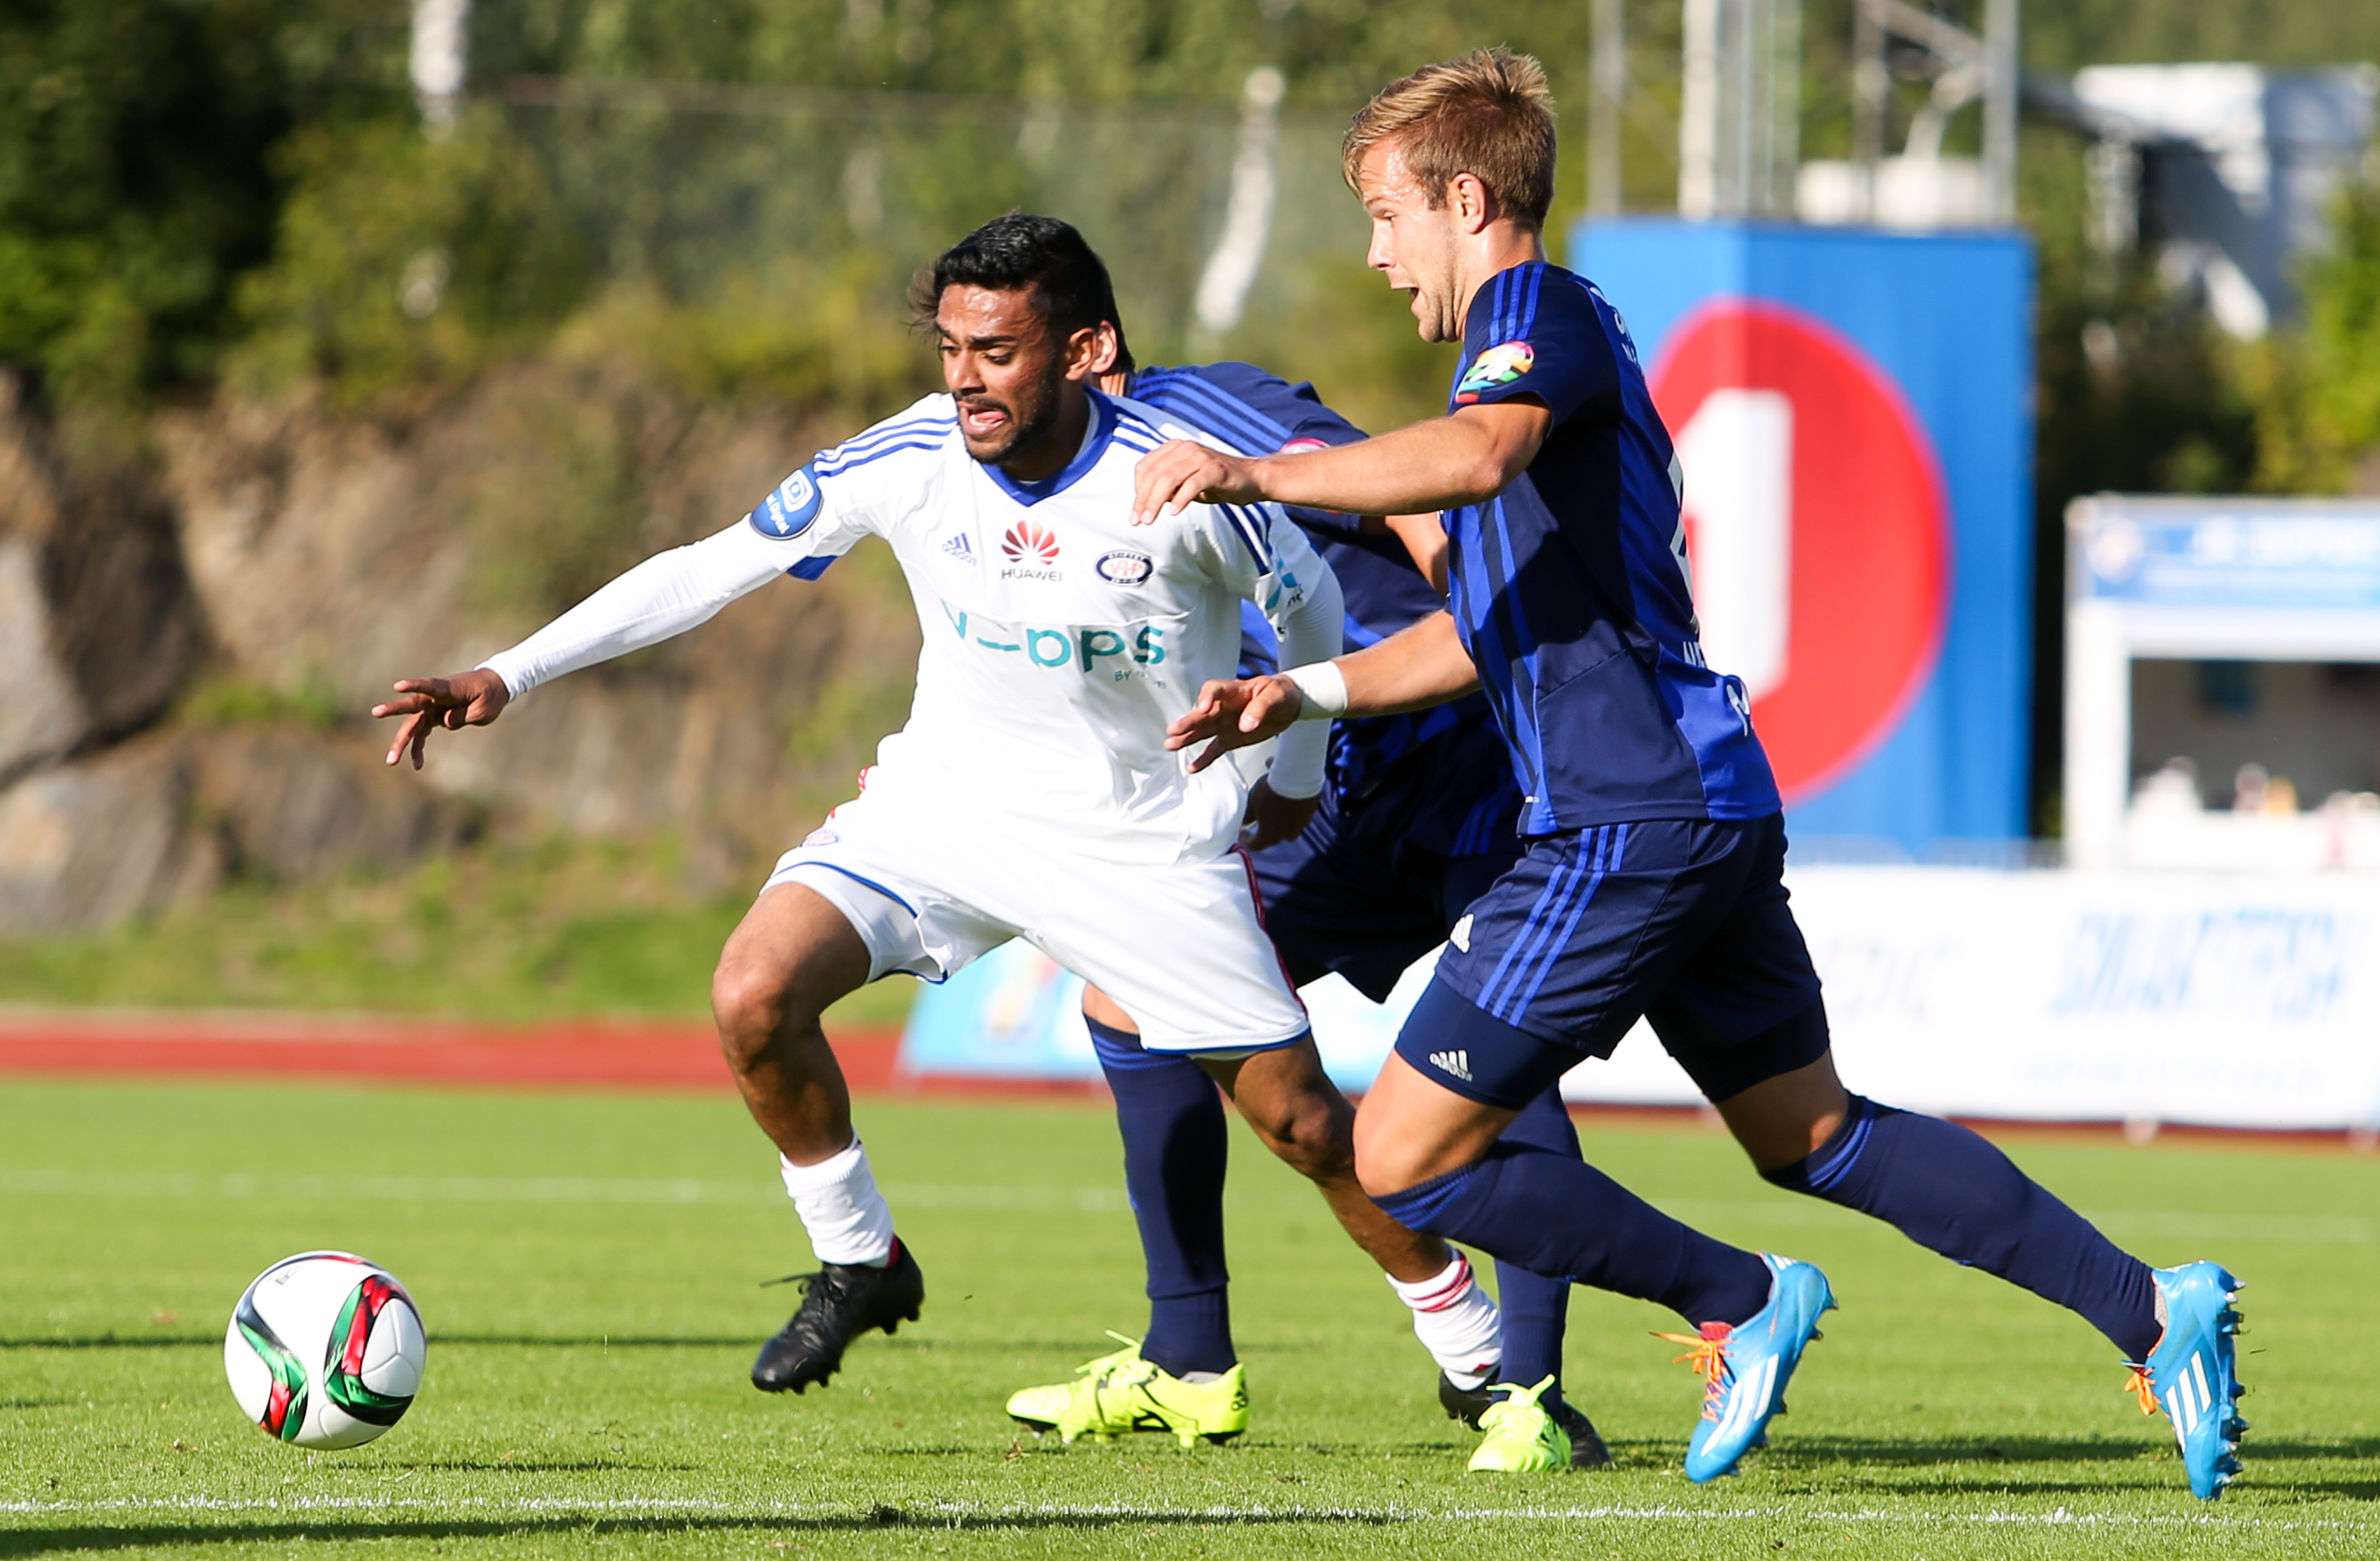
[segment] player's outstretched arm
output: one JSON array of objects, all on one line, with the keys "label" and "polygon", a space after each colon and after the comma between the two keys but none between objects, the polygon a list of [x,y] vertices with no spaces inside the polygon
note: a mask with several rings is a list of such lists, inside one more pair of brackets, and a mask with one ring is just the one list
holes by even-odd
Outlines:
[{"label": "player's outstretched arm", "polygon": [[1301,720],[1354,719],[1428,708],[1463,696],[1478,687],[1477,671],[1463,647],[1451,616],[1442,611],[1367,648],[1323,664],[1335,672],[1344,687],[1315,698],[1297,673],[1314,678],[1318,669],[1300,669],[1259,678],[1208,682],[1194,707],[1168,727],[1167,748],[1177,751],[1204,741],[1208,744],[1191,760],[1192,772],[1202,770],[1232,749],[1252,745],[1281,732]]},{"label": "player's outstretched arm", "polygon": [[1135,518],[1146,524],[1163,513],[1178,513],[1192,502],[1245,502],[1258,500],[1357,514],[1408,514],[1480,502],[1491,498],[1530,465],[1552,425],[1552,413],[1538,401],[1520,398],[1459,408],[1451,415],[1363,441],[1319,450],[1255,458],[1233,456],[1191,442],[1171,442],[1142,458],[1136,468]]},{"label": "player's outstretched arm", "polygon": [[705,623],[730,601],[770,581],[809,554],[739,522],[706,538],[654,556],[619,576],[516,646],[499,653],[474,672],[449,678],[407,679],[395,684],[399,698],[374,708],[375,718],[405,718],[385,760],[394,767],[408,748],[418,770],[431,728],[486,725],[511,701],[560,675],[659,642]]},{"label": "player's outstretched arm", "polygon": [[433,729],[461,730],[464,726],[484,726],[495,720],[511,700],[511,693],[499,674],[483,668],[448,677],[407,678],[395,684],[397,698],[372,708],[374,719],[403,718],[384,761],[395,767],[409,750],[414,769],[422,768],[426,741]]}]

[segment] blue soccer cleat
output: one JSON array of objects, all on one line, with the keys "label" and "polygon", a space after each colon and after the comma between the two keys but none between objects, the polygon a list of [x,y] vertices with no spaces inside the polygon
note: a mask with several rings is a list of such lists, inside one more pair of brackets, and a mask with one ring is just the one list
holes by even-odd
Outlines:
[{"label": "blue soccer cleat", "polygon": [[2166,1314],[2165,1332],[2145,1362],[2131,1363],[2130,1389],[2137,1395],[2144,1415],[2163,1408],[2174,1430],[2194,1496],[2216,1501],[2240,1471],[2239,1442],[2250,1425],[2237,1414],[2236,1401],[2242,1392],[2235,1371],[2235,1337],[2240,1326],[2240,1315],[2231,1304],[2242,1284],[2216,1264],[2203,1261],[2153,1272]]},{"label": "blue soccer cleat", "polygon": [[1704,1324],[1700,1335],[1658,1335],[1693,1347],[1677,1361],[1695,1364],[1706,1379],[1703,1413],[1690,1442],[1684,1468],[1689,1479],[1703,1483],[1731,1472],[1745,1451],[1765,1443],[1765,1427],[1773,1416],[1785,1412],[1784,1393],[1807,1344],[1819,1336],[1816,1325],[1822,1314],[1837,1306],[1825,1274],[1812,1265],[1763,1252],[1773,1277],[1769,1303],[1742,1325]]}]

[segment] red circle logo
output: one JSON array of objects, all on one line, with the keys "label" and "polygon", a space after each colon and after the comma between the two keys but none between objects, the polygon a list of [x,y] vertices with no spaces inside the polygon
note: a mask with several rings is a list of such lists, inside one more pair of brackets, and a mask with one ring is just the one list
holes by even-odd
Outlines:
[{"label": "red circle logo", "polygon": [[1845,776],[1889,736],[1934,668],[1948,617],[1950,555],[1945,491],[1931,442],[1888,376],[1857,346],[1815,318],[1772,303],[1735,299],[1705,309],[1680,323],[1649,381],[1683,471],[1683,508],[1695,603],[1709,664],[1744,680],[1760,736],[1788,802],[1807,798]]}]

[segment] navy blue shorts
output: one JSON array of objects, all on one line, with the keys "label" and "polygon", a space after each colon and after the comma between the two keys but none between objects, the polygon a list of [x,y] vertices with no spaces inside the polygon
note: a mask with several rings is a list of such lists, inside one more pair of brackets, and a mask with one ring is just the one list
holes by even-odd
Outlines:
[{"label": "navy blue shorts", "polygon": [[1584,1059],[1608,1056],[1641,1016],[1706,1096],[1716,1101],[1819,1059],[1828,1047],[1820,986],[1780,879],[1786,848],[1781,815],[1753,821],[1680,820],[1610,825],[1530,841],[1519,861],[1464,913],[1432,983],[1402,1031],[1395,1049],[1408,1063],[1448,1088],[1486,1103],[1517,1110]]},{"label": "navy blue shorts", "polygon": [[1416,753],[1421,763],[1347,807],[1328,787],[1313,821],[1301,836],[1253,854],[1268,931],[1298,986],[1335,972],[1376,1002],[1386,998],[1408,966],[1440,945],[1460,912],[1512,867],[1522,845],[1510,828],[1470,831],[1483,853],[1447,855],[1418,848],[1414,838],[1438,839],[1449,832],[1415,827],[1444,810],[1468,810],[1479,799],[1476,786],[1452,786],[1445,768]]}]

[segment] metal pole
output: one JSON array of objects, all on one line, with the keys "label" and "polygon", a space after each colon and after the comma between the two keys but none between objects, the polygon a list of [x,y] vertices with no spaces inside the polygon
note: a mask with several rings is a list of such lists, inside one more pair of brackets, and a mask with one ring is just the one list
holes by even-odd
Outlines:
[{"label": "metal pole", "polygon": [[1858,0],[1855,9],[1853,53],[1854,118],[1854,157],[1860,166],[1859,217],[1871,223],[1876,216],[1876,191],[1883,155],[1889,82],[1886,57],[1887,36],[1883,21],[1881,0]]},{"label": "metal pole", "polygon": [[1209,339],[1218,340],[1240,322],[1248,295],[1260,270],[1279,191],[1274,158],[1278,131],[1278,110],[1285,91],[1285,77],[1276,67],[1261,66],[1250,71],[1244,84],[1238,148],[1232,169],[1223,231],[1202,274],[1193,303],[1197,324]]},{"label": "metal pole", "polygon": [[1706,221],[1716,214],[1718,200],[1719,91],[1719,0],[1685,0],[1683,21],[1683,74],[1680,129],[1678,212],[1689,221]]},{"label": "metal pole", "polygon": [[1758,176],[1765,164],[1766,73],[1761,67],[1767,6],[1763,0],[1723,0],[1721,48],[1726,77],[1731,79],[1730,103],[1721,106],[1728,151],[1727,176],[1719,205],[1728,214],[1739,216],[1758,212],[1763,204]]},{"label": "metal pole", "polygon": [[1984,167],[1987,220],[2001,225],[2014,222],[2019,81],[2020,0],[1986,0],[1985,25]]},{"label": "metal pole", "polygon": [[426,128],[434,137],[447,135],[455,125],[468,76],[468,44],[471,0],[413,0],[410,73]]},{"label": "metal pole", "polygon": [[1791,217],[1796,210],[1798,198],[1800,82],[1802,67],[1803,20],[1802,0],[1775,0],[1769,58],[1771,113],[1769,138],[1768,209],[1772,214]]},{"label": "metal pole", "polygon": [[1589,115],[1589,212],[1597,217],[1618,216],[1624,208],[1621,142],[1628,67],[1626,50],[1624,0],[1595,0]]}]

